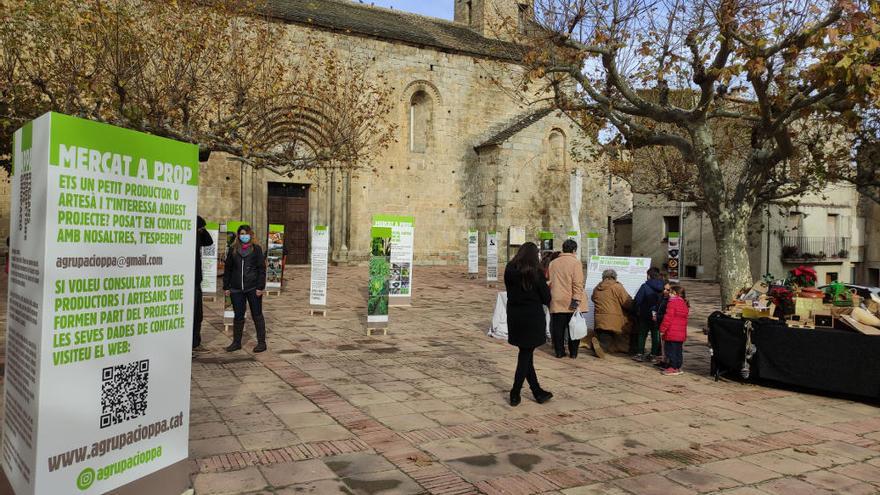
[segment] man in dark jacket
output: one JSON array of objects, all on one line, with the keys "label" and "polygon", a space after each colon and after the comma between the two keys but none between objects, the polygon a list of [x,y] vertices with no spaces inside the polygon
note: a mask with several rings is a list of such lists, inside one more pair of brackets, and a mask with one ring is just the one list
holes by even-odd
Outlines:
[{"label": "man in dark jacket", "polygon": [[201,337],[200,332],[203,319],[203,296],[201,286],[203,275],[201,252],[203,247],[209,246],[213,245],[213,239],[210,234],[206,229],[206,222],[201,216],[197,216],[196,251],[196,267],[194,309],[192,347],[194,351],[204,350],[201,346]]},{"label": "man in dark jacket", "polygon": [[[656,314],[663,295],[664,282],[661,277],[659,268],[653,267],[647,271],[647,280],[639,289],[634,300],[639,330],[637,343],[633,357],[635,361],[653,360],[660,355],[660,344],[658,326],[656,319]],[[651,338],[651,352],[648,356],[644,354],[647,337],[650,332]]]}]

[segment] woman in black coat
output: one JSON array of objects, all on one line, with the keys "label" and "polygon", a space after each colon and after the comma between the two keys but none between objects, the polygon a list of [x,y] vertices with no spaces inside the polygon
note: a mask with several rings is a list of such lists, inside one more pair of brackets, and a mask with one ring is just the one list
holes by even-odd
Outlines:
[{"label": "woman in black coat", "polygon": [[225,295],[230,296],[234,310],[233,331],[233,343],[226,348],[226,352],[233,352],[241,349],[241,344],[245,322],[245,311],[249,305],[257,336],[257,344],[252,351],[256,353],[266,351],[266,330],[264,317],[262,311],[262,298],[266,283],[266,259],[261,247],[257,244],[255,235],[250,226],[243,225],[236,231],[236,238],[228,252],[224,269],[223,286]]},{"label": "woman in black coat", "polygon": [[534,243],[528,242],[521,246],[517,254],[506,266],[504,277],[507,295],[508,342],[512,345],[519,347],[519,352],[513,387],[510,392],[510,405],[517,406],[521,401],[521,391],[524,381],[528,382],[537,403],[544,403],[552,397],[551,393],[540,388],[533,361],[534,350],[546,342],[546,319],[543,306],[550,303],[551,298],[550,291],[540,265],[538,248]]}]

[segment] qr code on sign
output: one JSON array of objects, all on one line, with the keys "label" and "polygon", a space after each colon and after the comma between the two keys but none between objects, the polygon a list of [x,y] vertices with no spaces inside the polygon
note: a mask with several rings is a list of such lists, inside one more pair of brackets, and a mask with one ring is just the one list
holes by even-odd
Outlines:
[{"label": "qr code on sign", "polygon": [[104,428],[124,422],[145,415],[147,407],[149,368],[149,360],[142,360],[126,364],[102,368],[102,383],[100,428]]}]

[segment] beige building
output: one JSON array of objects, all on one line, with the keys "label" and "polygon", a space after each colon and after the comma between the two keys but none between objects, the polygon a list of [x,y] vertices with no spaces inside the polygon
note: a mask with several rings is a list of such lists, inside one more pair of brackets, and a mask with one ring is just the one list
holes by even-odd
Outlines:
[{"label": "beige building", "polygon": [[[768,273],[783,279],[788,271],[799,265],[812,265],[816,268],[819,286],[835,280],[851,283],[867,283],[866,256],[877,255],[865,235],[871,222],[865,216],[865,207],[859,205],[863,200],[852,185],[836,185],[828,187],[819,194],[810,194],[800,198],[794,206],[775,204],[755,211],[749,241],[749,250],[752,275],[756,280]],[[670,202],[652,195],[635,194],[630,226],[626,218],[614,223],[619,232],[625,233],[627,228],[631,228],[631,255],[651,257],[655,266],[663,266],[666,259],[666,236],[668,232],[680,232],[682,237],[682,276],[687,278],[716,279],[717,263],[710,219],[691,203]],[[880,256],[877,256],[877,268],[880,268]],[[622,240],[617,246],[626,245]]]},{"label": "beige building", "polygon": [[[238,220],[251,222],[260,233],[270,224],[285,224],[290,263],[308,263],[310,226],[330,224],[332,260],[340,263],[366,260],[372,216],[379,213],[415,216],[415,263],[447,264],[465,262],[467,229],[478,228],[482,232],[496,229],[505,243],[509,226],[525,227],[529,239],[534,240],[539,230],[552,230],[559,238],[572,229],[569,211],[569,180],[575,168],[584,172],[580,230],[600,232],[604,246],[609,222],[610,186],[600,163],[574,163],[569,152],[575,139],[581,144],[592,142],[589,136],[580,136],[572,120],[544,107],[526,106],[504,89],[522,76],[513,48],[493,27],[502,17],[525,23],[531,12],[523,0],[455,0],[455,22],[338,0],[278,0],[270,2],[275,16],[287,23],[292,40],[318,36],[336,51],[372,59],[372,70],[384,73],[393,87],[396,106],[390,118],[399,125],[396,142],[367,168],[356,171],[321,171],[281,176],[268,170],[253,170],[216,153],[201,167],[200,214],[210,221]],[[494,78],[504,76],[501,85]],[[505,248],[498,253],[505,260]]]}]

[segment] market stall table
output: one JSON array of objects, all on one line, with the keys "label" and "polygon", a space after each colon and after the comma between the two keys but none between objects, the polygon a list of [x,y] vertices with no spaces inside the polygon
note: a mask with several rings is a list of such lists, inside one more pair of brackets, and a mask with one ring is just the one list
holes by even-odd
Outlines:
[{"label": "market stall table", "polygon": [[[709,342],[712,349],[712,374],[731,372],[742,373],[750,380],[759,378],[817,390],[876,398],[880,398],[880,336],[871,336],[852,331],[829,328],[817,328],[813,329],[791,328],[776,320],[763,319],[754,321],[734,318],[717,312],[708,318]],[[746,338],[750,337],[754,352],[746,364]]]}]

